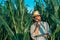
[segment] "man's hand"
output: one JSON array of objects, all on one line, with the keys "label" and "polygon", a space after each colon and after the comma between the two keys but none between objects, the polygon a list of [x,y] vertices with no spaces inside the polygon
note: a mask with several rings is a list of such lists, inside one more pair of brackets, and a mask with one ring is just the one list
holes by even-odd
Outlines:
[{"label": "man's hand", "polygon": [[44,37],[48,38],[48,35],[45,34]]},{"label": "man's hand", "polygon": [[42,36],[45,36],[43,37],[49,38],[49,34],[48,33]]}]

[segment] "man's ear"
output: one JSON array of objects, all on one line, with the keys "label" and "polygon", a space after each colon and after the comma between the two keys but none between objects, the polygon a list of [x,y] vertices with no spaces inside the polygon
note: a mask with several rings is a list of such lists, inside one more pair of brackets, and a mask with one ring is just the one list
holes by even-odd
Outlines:
[{"label": "man's ear", "polygon": [[34,20],[34,18],[31,19]]},{"label": "man's ear", "polygon": [[32,18],[32,21],[35,22],[34,18]]}]

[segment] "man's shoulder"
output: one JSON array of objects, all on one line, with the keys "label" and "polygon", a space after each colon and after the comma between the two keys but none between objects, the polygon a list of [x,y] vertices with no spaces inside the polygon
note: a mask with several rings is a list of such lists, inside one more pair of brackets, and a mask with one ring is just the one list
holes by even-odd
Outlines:
[{"label": "man's shoulder", "polygon": [[34,23],[30,26],[33,26],[37,23]]},{"label": "man's shoulder", "polygon": [[41,23],[45,26],[49,26],[48,22],[46,22],[42,21]]},{"label": "man's shoulder", "polygon": [[48,23],[49,22],[41,21],[41,23],[48,24]]},{"label": "man's shoulder", "polygon": [[33,23],[30,28],[30,29],[34,30],[36,26],[35,27],[35,23]]}]

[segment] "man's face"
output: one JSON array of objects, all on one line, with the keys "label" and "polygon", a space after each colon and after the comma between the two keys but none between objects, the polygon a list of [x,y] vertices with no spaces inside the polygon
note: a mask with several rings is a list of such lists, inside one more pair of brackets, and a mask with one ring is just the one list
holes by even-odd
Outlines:
[{"label": "man's face", "polygon": [[35,16],[34,19],[36,22],[41,21],[41,16],[39,15],[37,16]]}]

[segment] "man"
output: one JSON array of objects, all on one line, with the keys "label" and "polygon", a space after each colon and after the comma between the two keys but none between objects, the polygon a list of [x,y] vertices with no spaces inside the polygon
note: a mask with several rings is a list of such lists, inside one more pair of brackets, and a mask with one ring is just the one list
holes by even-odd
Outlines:
[{"label": "man", "polygon": [[41,19],[41,14],[40,16],[39,11],[34,11],[32,16],[34,21],[34,22],[31,26],[30,30],[31,36],[33,40],[48,40],[48,39],[51,35],[51,30],[50,32],[49,26],[47,22],[42,22]]}]

